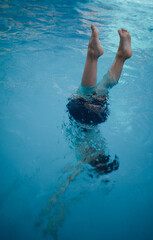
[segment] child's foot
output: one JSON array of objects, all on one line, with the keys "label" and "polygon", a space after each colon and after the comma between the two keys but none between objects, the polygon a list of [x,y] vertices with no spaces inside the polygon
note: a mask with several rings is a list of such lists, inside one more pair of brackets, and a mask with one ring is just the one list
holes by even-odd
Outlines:
[{"label": "child's foot", "polygon": [[92,57],[90,58],[98,59],[104,52],[104,51],[101,45],[100,44],[98,37],[99,37],[99,32],[97,28],[92,24],[91,23],[91,28],[92,32],[88,47],[88,56]]},{"label": "child's foot", "polygon": [[128,31],[124,29],[120,30],[118,30],[118,31],[120,38],[120,42],[117,54],[117,56],[121,57],[124,61],[125,60],[131,57],[132,56],[131,41],[131,37],[129,33],[130,32],[126,32]]}]

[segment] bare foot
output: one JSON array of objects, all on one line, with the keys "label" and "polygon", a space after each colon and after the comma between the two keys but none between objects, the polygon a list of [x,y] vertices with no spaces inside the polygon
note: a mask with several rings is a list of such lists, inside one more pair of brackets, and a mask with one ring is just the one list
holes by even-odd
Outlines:
[{"label": "bare foot", "polygon": [[90,58],[98,59],[104,52],[104,51],[101,45],[100,44],[98,37],[99,39],[99,32],[97,28],[92,24],[91,23],[91,28],[92,32],[88,47],[88,56],[92,57]]},{"label": "bare foot", "polygon": [[124,29],[120,29],[122,30],[118,30],[118,31],[120,38],[120,42],[117,54],[118,57],[120,57],[124,60],[128,59],[129,58],[132,56],[131,41],[131,37],[128,31]]}]

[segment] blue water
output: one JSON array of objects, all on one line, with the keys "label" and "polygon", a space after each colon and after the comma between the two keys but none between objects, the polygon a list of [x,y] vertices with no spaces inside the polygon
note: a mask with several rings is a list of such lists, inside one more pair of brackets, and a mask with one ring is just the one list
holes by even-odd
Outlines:
[{"label": "blue water", "polygon": [[[73,1],[65,0],[53,1],[46,0],[42,1],[38,0],[25,1],[17,0],[2,0],[0,4],[0,240],[41,239],[75,240],[79,239],[98,240],[130,239],[149,240],[153,239],[153,127],[153,57],[153,4],[151,0],[129,0],[125,1],[117,0]],[[105,143],[107,152],[113,157],[118,156],[120,166],[117,171],[99,176],[90,176],[87,164],[81,164],[82,171],[71,181],[66,190],[62,190],[65,186],[67,179],[71,178],[78,163],[74,135],[70,129],[68,115],[66,111],[67,98],[79,87],[84,66],[89,37],[90,37],[90,23],[95,23],[100,32],[100,40],[103,46],[105,53],[98,63],[98,80],[100,81],[113,62],[118,46],[119,38],[116,30],[123,27],[127,28],[131,35],[132,41],[133,57],[126,62],[118,85],[110,91],[110,115],[107,121],[99,126],[99,136]],[[54,204],[49,200],[56,196],[57,199]]]}]

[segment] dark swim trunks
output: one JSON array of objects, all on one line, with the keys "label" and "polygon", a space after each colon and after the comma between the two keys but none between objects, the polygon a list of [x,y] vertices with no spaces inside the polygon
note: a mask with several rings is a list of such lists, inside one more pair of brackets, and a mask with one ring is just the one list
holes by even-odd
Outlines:
[{"label": "dark swim trunks", "polygon": [[[108,107],[108,90],[103,88],[101,83],[94,87],[85,87],[81,85],[77,91],[75,95],[74,93],[68,100],[69,100],[67,107],[69,112],[69,116],[71,119],[75,119],[79,123],[91,126],[94,126],[106,121],[107,118],[109,114]],[[107,78],[107,75],[103,76]]]}]

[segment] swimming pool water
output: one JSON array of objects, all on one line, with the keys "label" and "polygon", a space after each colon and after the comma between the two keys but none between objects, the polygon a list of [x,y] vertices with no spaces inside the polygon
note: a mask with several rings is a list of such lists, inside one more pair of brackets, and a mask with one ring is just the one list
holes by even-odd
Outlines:
[{"label": "swimming pool water", "polygon": [[[13,0],[2,0],[0,4],[0,165],[0,240],[34,239],[41,240],[45,238],[63,240],[80,239],[99,240],[130,239],[149,240],[153,239],[152,223],[153,219],[153,91],[153,57],[153,5],[152,1],[130,0],[125,1],[117,0],[76,1],[62,0],[29,1]],[[105,53],[98,63],[98,80],[100,81],[113,62],[118,45],[119,39],[117,32],[119,28],[127,28],[131,35],[132,41],[133,56],[125,64],[119,84],[110,90],[110,116],[104,124],[99,125],[99,131],[93,136],[103,142],[107,151],[113,159],[116,154],[119,160],[119,169],[108,174],[98,176],[89,174],[90,167],[82,163],[80,171],[73,181],[73,175],[76,171],[80,152],[76,150],[76,130],[71,128],[66,110],[67,99],[79,86],[84,66],[89,37],[90,37],[90,23],[95,23],[100,32],[100,40],[103,46]],[[71,182],[64,191],[68,178]]]}]

